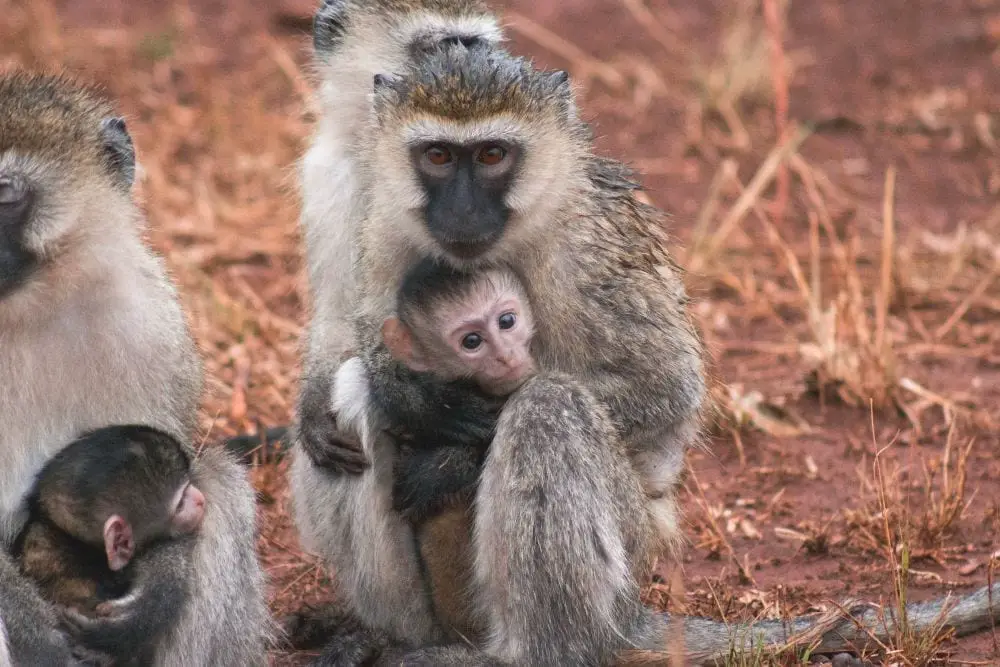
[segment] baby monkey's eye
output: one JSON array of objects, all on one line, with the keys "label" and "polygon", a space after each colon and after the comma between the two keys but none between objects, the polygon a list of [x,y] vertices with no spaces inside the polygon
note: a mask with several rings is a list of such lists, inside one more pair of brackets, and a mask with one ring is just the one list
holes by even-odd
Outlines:
[{"label": "baby monkey's eye", "polygon": [[483,341],[482,337],[476,333],[470,333],[463,337],[461,344],[464,349],[472,351],[480,347]]},{"label": "baby monkey's eye", "polygon": [[507,330],[513,328],[516,323],[516,315],[512,312],[508,312],[500,315],[498,319],[498,325],[501,330]]}]

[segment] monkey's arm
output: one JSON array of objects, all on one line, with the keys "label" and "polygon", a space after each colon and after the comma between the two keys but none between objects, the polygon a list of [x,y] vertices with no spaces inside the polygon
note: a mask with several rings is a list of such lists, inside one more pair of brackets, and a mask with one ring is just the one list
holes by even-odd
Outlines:
[{"label": "monkey's arm", "polygon": [[151,655],[148,650],[175,625],[189,595],[188,587],[192,576],[192,553],[195,536],[169,540],[151,548],[135,562],[134,580],[128,594],[120,598],[98,605],[98,617],[88,617],[69,609],[62,610],[63,624],[74,639],[87,648],[117,656]]},{"label": "monkey's arm", "polygon": [[388,423],[390,433],[397,436],[397,456],[394,466],[393,507],[413,521],[419,522],[448,504],[449,500],[474,493],[503,401],[483,393],[471,382],[441,382],[424,373],[415,373],[377,349],[368,359],[368,371],[373,401]]},{"label": "monkey's arm", "polygon": [[423,449],[435,448],[441,445],[476,448],[487,446],[493,436],[502,401],[487,395],[471,382],[440,382],[427,373],[416,373],[392,358],[380,343],[364,359],[374,405],[386,418],[389,424],[411,437],[414,446]]},{"label": "monkey's arm", "polygon": [[[67,636],[57,628],[58,621],[55,611],[40,597],[32,584],[20,574],[16,565],[4,550],[0,549],[0,630],[6,630],[7,650],[16,665],[74,665]],[[4,635],[0,633],[0,643]]]},{"label": "monkey's arm", "polygon": [[486,452],[486,447],[469,447],[441,446],[430,449],[420,449],[403,445],[399,448],[394,468],[393,508],[413,522],[418,524],[447,506],[451,501],[472,497],[478,482]]}]

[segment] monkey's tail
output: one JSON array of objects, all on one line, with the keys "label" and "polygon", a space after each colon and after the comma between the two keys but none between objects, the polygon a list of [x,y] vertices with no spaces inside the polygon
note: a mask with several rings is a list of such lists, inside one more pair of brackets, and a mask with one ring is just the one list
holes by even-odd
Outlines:
[{"label": "monkey's tail", "polygon": [[889,643],[901,631],[916,634],[950,632],[959,637],[996,627],[1000,619],[1000,582],[963,597],[947,596],[923,603],[912,603],[906,606],[905,620],[895,610],[883,608],[876,605],[851,601],[822,614],[798,617],[787,621],[779,620],[732,624],[696,617],[666,617],[665,649],[661,651],[623,651],[617,666],[667,665],[671,655],[676,655],[681,664],[707,665],[725,663],[728,657],[786,648],[801,650],[809,649],[811,655],[861,651]]},{"label": "monkey's tail", "polygon": [[260,453],[263,459],[273,462],[281,461],[291,444],[291,429],[288,425],[269,428],[255,435],[247,434],[238,435],[223,441],[223,446],[227,451],[236,456],[240,462],[248,465],[252,462],[254,453]]}]

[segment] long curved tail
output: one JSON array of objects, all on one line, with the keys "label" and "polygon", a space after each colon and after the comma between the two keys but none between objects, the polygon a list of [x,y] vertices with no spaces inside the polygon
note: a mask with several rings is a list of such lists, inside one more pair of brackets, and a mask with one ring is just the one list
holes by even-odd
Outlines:
[{"label": "long curved tail", "polygon": [[[664,651],[626,651],[617,665],[632,667],[641,665],[664,664],[669,655],[674,654],[690,665],[714,664],[731,656],[790,645],[811,649],[812,654],[855,652],[890,642],[904,627],[894,610],[881,608],[874,605],[849,602],[828,613],[800,617],[786,621],[772,620],[749,623],[729,624],[709,619],[693,617],[666,617],[666,642]],[[912,633],[927,633],[950,629],[958,637],[997,627],[1000,622],[1000,582],[963,597],[949,595],[935,600],[907,605],[905,627]]]}]

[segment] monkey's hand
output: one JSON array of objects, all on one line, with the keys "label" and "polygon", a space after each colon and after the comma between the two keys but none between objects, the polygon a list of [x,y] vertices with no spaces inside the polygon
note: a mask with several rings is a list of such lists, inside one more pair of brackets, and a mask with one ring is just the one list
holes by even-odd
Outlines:
[{"label": "monkey's hand", "polygon": [[188,584],[191,574],[191,553],[195,536],[175,538],[155,546],[135,561],[134,583],[126,596],[99,604],[98,616],[91,617],[69,608],[60,609],[61,625],[75,643],[93,651],[103,652],[116,656],[140,656],[175,622],[188,596]]},{"label": "monkey's hand", "polygon": [[356,475],[362,473],[370,464],[363,451],[360,439],[346,429],[339,428],[337,419],[330,405],[330,385],[313,379],[303,383],[301,393],[299,409],[299,422],[297,426],[297,440],[311,461],[315,466],[339,473]]},{"label": "monkey's hand", "polygon": [[391,424],[399,424],[419,442],[429,447],[444,446],[485,448],[491,442],[503,400],[486,394],[470,381],[442,382],[428,373],[417,373],[390,359],[385,360],[378,354],[371,363],[379,365],[370,369],[371,392],[372,400]]},{"label": "monkey's hand", "polygon": [[444,446],[430,449],[403,445],[398,448],[397,457],[394,463],[393,508],[413,523],[419,523],[434,515],[454,502],[471,499],[475,493],[485,456],[485,450],[481,448]]}]

